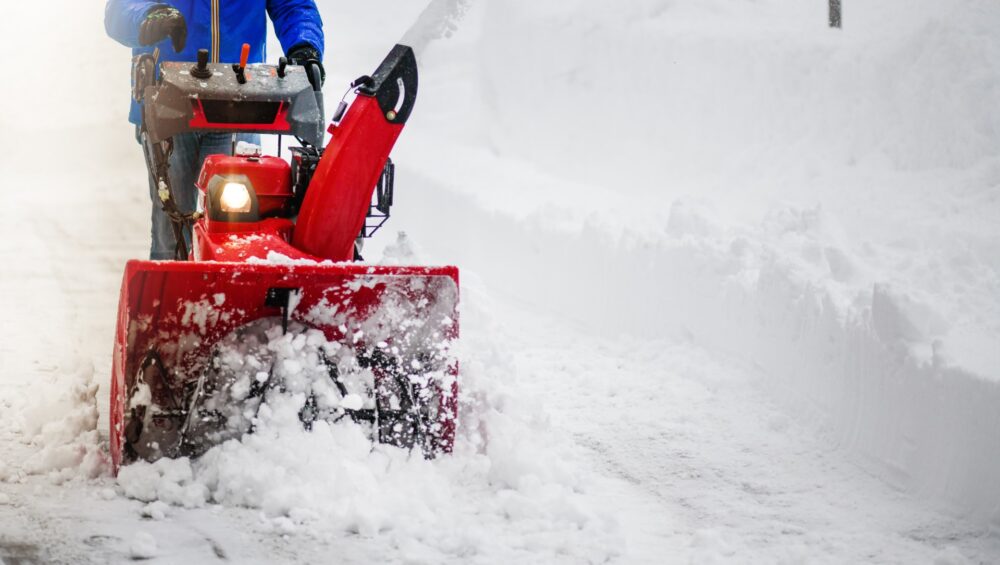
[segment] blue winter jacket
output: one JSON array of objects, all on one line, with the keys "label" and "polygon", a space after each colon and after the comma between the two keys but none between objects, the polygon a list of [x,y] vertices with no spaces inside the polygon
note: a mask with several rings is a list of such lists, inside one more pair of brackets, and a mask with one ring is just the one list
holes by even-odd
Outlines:
[{"label": "blue winter jacket", "polygon": [[[195,61],[198,49],[209,49],[212,62],[238,62],[242,45],[247,42],[251,47],[249,59],[251,63],[265,61],[266,17],[269,16],[282,47],[286,53],[302,43],[315,47],[322,57],[325,45],[322,20],[314,0],[171,0],[169,4],[178,9],[184,16],[188,29],[185,49],[180,53],[175,53],[169,38],[155,46],[141,47],[138,39],[140,25],[151,8],[168,4],[152,0],[107,0],[105,12],[105,27],[109,36],[133,50],[133,55],[152,52],[155,47],[160,47],[160,60]],[[129,120],[137,125],[141,118],[138,103],[132,102]]]}]

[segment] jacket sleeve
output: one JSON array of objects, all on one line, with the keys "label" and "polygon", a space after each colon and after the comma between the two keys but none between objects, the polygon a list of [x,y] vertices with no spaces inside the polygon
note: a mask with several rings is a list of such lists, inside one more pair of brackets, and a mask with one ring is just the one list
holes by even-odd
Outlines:
[{"label": "jacket sleeve", "polygon": [[115,40],[128,47],[135,48],[140,47],[138,36],[140,25],[151,8],[158,6],[167,6],[162,2],[151,0],[107,0],[105,11],[105,28],[108,35]]},{"label": "jacket sleeve", "polygon": [[322,20],[314,0],[267,0],[267,11],[273,23],[274,30],[286,54],[294,47],[304,43],[309,44],[317,50],[322,58],[324,51],[325,43]]}]

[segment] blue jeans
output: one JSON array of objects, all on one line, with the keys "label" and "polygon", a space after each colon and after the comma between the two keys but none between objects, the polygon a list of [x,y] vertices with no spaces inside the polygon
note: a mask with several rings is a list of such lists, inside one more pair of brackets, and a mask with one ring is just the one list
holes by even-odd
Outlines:
[{"label": "blue jeans", "polygon": [[[168,174],[176,203],[181,212],[190,213],[196,209],[198,193],[195,183],[206,157],[213,154],[232,154],[232,135],[221,133],[197,133],[191,132],[174,136],[173,151],[168,162]],[[149,192],[152,203],[152,219],[150,260],[172,260],[175,256],[176,242],[170,220],[163,211],[154,177],[151,171],[149,171]],[[260,136],[257,134],[237,134],[237,140],[260,145]],[[190,229],[185,229],[185,238],[189,251],[191,248],[191,236]],[[150,163],[147,155],[147,170],[151,170]]]}]

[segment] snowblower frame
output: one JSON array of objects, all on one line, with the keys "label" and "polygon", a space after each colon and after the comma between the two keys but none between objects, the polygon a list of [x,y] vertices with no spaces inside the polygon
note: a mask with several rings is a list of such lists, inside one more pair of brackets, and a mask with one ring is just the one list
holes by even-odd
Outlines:
[{"label": "snowblower frame", "polygon": [[[458,272],[455,267],[377,266],[355,263],[355,239],[372,231],[366,223],[372,209],[388,218],[394,170],[388,155],[413,109],[417,88],[417,64],[411,48],[397,44],[372,76],[364,76],[353,83],[357,97],[328,130],[332,140],[322,148],[322,94],[313,90],[302,66],[278,65],[210,64],[202,51],[196,63],[156,63],[155,55],[136,60],[136,94],[143,102],[142,135],[150,169],[159,186],[162,203],[178,234],[185,223],[193,226],[192,247],[173,261],[130,261],[125,269],[119,306],[111,386],[111,453],[115,471],[125,462],[179,456],[197,456],[227,436],[218,401],[259,405],[278,384],[274,368],[246,394],[225,396],[232,378],[219,363],[220,343],[238,341],[249,328],[283,332],[318,330],[335,348],[337,359],[321,358],[327,369],[326,390],[338,390],[341,403],[309,390],[299,419],[309,429],[320,413],[333,422],[345,417],[371,425],[373,440],[421,450],[428,456],[453,449],[457,406],[458,368],[448,346],[458,337]],[[257,153],[208,156],[199,175],[200,211],[186,212],[176,209],[166,165],[174,136],[188,131],[249,132],[296,135],[304,146],[289,162]],[[369,378],[368,399],[361,405],[347,401],[345,377]]]}]

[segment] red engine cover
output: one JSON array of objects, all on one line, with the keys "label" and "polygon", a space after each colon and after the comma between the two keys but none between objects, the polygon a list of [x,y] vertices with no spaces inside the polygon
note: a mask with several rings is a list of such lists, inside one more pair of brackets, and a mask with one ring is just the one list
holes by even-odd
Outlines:
[{"label": "red engine cover", "polygon": [[265,217],[280,211],[292,196],[290,164],[280,157],[271,156],[251,157],[220,155],[211,155],[206,158],[196,186],[204,193],[211,178],[217,175],[243,175],[247,177],[258,198],[261,216]]}]

